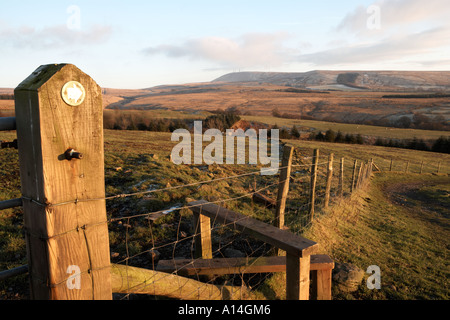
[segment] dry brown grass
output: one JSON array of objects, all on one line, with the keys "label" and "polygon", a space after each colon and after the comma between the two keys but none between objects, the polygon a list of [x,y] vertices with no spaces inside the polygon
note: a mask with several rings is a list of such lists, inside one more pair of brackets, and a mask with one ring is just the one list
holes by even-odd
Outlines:
[{"label": "dry brown grass", "polygon": [[257,116],[269,116],[275,108],[281,114],[289,114],[297,117],[334,120],[340,122],[346,122],[351,121],[358,122],[387,117],[394,120],[404,115],[411,115],[415,113],[422,113],[431,117],[439,115],[446,116],[445,110],[449,107],[448,98],[414,98],[404,99],[382,98],[390,92],[354,91],[335,91],[287,92],[288,87],[275,85],[252,83],[207,83],[203,84],[159,87],[143,90],[119,92],[107,91],[104,101],[117,101],[119,95],[130,98],[111,105],[122,108],[158,108],[174,110],[202,110],[211,111],[219,109],[236,108],[243,114],[249,114]]}]

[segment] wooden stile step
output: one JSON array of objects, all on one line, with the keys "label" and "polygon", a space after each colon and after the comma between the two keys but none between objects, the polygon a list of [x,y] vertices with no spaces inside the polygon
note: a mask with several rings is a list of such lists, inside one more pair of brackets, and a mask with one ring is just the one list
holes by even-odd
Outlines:
[{"label": "wooden stile step", "polygon": [[[233,274],[256,273],[286,272],[286,256],[274,256],[272,257],[244,258],[226,258],[200,259],[160,260],[157,266],[156,271],[171,273],[175,272],[179,275],[187,276],[192,275],[218,275]],[[325,270],[330,270],[334,268],[334,262],[328,255],[311,255],[310,271]]]}]

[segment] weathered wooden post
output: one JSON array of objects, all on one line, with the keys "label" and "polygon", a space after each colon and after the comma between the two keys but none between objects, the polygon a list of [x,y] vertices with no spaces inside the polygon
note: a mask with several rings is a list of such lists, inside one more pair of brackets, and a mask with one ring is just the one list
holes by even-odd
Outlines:
[{"label": "weathered wooden post", "polygon": [[333,176],[333,167],[334,155],[332,152],[329,156],[327,170],[327,174],[326,187],[325,194],[324,207],[326,210],[329,206],[330,195],[332,178]]},{"label": "weathered wooden post", "polygon": [[194,258],[212,259],[212,247],[211,226],[211,222],[209,217],[200,213],[193,211],[194,223],[195,230],[194,235],[194,244],[195,242],[194,251]]},{"label": "weathered wooden post", "polygon": [[441,165],[441,160],[438,164],[437,173],[438,175],[440,173]]},{"label": "weathered wooden post", "polygon": [[361,188],[362,178],[363,171],[364,165],[364,164],[362,161],[359,169],[357,181],[356,186],[357,189]]},{"label": "weathered wooden post", "polygon": [[279,178],[279,182],[277,199],[274,226],[275,226],[281,229],[284,227],[285,218],[284,217],[287,196],[289,191],[289,186],[290,180],[292,159],[294,147],[285,145],[283,151],[282,163],[281,166],[282,166]]},{"label": "weathered wooden post", "polygon": [[73,65],[67,64],[42,65],[15,89],[16,122],[19,147],[20,170],[24,215],[24,228],[26,237],[31,293],[32,299],[73,300],[103,300],[112,299],[109,241],[105,201],[103,119],[102,95],[100,87],[87,75]]},{"label": "weathered wooden post", "polygon": [[390,170],[388,171],[392,172],[393,168],[393,159],[391,158],[390,166]]},{"label": "weathered wooden post", "polygon": [[314,217],[315,209],[315,191],[317,179],[317,171],[319,156],[319,149],[315,149],[314,152],[313,157],[313,161],[311,169],[311,174],[310,195],[310,200],[309,198],[310,204],[309,211],[310,221],[313,221]]},{"label": "weathered wooden post", "polygon": [[423,168],[424,162],[422,159],[420,170],[420,174],[424,173],[423,172]]},{"label": "weathered wooden post", "polygon": [[339,196],[342,197],[343,197],[344,193],[343,189],[344,187],[344,158],[342,157],[340,161],[340,167],[339,184]]},{"label": "weathered wooden post", "polygon": [[287,253],[286,256],[286,300],[309,300],[310,274],[310,265],[311,257],[312,256],[308,255],[301,257]]},{"label": "weathered wooden post", "polygon": [[405,169],[405,173],[408,173],[410,162],[411,161],[407,161]]},{"label": "weathered wooden post", "polygon": [[351,186],[351,193],[353,193],[355,189],[356,185],[356,180],[357,164],[357,160],[355,159],[354,161],[352,177]]}]

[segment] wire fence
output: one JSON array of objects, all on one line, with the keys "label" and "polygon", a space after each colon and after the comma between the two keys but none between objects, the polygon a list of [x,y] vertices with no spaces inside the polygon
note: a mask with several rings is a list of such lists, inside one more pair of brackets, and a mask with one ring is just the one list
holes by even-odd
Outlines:
[{"label": "wire fence", "polygon": [[[156,270],[159,260],[176,260],[185,259],[189,261],[170,274],[178,275],[180,271],[202,258],[195,258],[194,252],[195,232],[190,211],[191,205],[175,205],[168,208],[147,213],[142,213],[116,217],[111,217],[108,221],[110,228],[121,225],[123,238],[122,254],[115,253],[114,263],[130,266],[141,266]],[[259,170],[214,179],[144,191],[107,196],[106,200],[118,200],[130,197],[139,197],[151,194],[174,191],[183,188],[192,188],[207,184],[214,185],[221,181],[242,180],[242,185],[248,185],[246,193],[231,197],[206,202],[233,209],[238,212],[246,211],[241,209],[244,203],[250,208],[245,213],[263,221],[268,224],[274,225],[276,219],[273,213],[273,209],[254,203],[252,199],[253,195],[263,193],[270,198],[276,195],[279,185],[285,181],[279,181],[279,175],[262,177]],[[312,222],[308,212],[312,204],[309,199],[311,177],[310,176],[312,157],[295,157],[291,166],[290,187],[286,210],[290,223],[287,227],[296,234],[301,234]],[[223,224],[212,221],[211,226],[211,231],[213,235],[213,247],[212,254],[213,258],[242,258],[249,259],[273,255],[273,247],[263,242],[251,239],[236,232],[233,224]],[[199,274],[191,276],[200,286],[217,285],[227,284],[237,288],[245,288],[245,292],[256,292],[272,277],[273,273],[246,274],[245,269],[240,273],[207,277]],[[317,164],[319,176],[317,186],[315,206],[322,207],[325,190],[325,179],[328,161],[321,161]],[[133,288],[127,288],[127,294],[122,295],[119,299],[128,299],[133,292]],[[333,196],[337,195],[337,183],[333,188]],[[166,237],[161,238],[160,234],[167,229]],[[142,242],[147,244],[146,248],[142,249]],[[150,277],[147,282],[152,283],[154,279]],[[158,277],[158,281],[164,281],[164,278]],[[137,291],[142,292],[142,285]],[[280,171],[287,167],[280,167]],[[275,203],[280,199],[273,199]],[[184,295],[193,296],[185,292]]]},{"label": "wire fence", "polygon": [[[189,260],[177,270],[167,274],[155,273],[145,279],[145,284],[126,283],[126,293],[117,295],[116,299],[130,299],[134,293],[155,293],[151,298],[160,299],[161,290],[155,290],[155,282],[165,283],[173,276],[177,276],[178,285],[167,290],[177,292],[183,291],[182,295],[166,291],[166,295],[184,298],[202,297],[199,292],[210,292],[211,288],[227,286],[237,291],[241,298],[252,295],[257,297],[270,280],[274,273],[246,273],[245,269],[238,273],[214,276],[207,276],[198,273],[187,277],[195,283],[179,282],[186,278],[182,270],[200,260],[194,256],[195,235],[191,208],[186,198],[182,205],[179,198],[174,202],[166,201],[163,209],[142,213],[131,213],[136,202],[128,200],[132,199],[139,201],[143,198],[167,193],[172,200],[171,194],[185,188],[187,194],[200,194],[191,191],[206,185],[212,186],[214,192],[222,195],[217,199],[207,199],[207,203],[219,205],[251,216],[268,224],[276,224],[273,208],[255,203],[252,198],[256,194],[263,193],[277,202],[276,195],[279,185],[286,181],[280,181],[279,174],[272,176],[262,176],[256,165],[254,170],[247,168],[247,172],[176,185],[135,192],[122,192],[95,199],[76,199],[55,204],[43,203],[31,198],[22,197],[22,201],[30,201],[40,206],[55,207],[93,201],[106,201],[108,210],[108,220],[91,225],[81,226],[83,230],[103,224],[107,224],[110,231],[111,259],[114,264],[125,266],[127,273],[129,268],[136,267],[156,270],[159,262],[163,260]],[[313,204],[309,201],[311,178],[312,157],[302,157],[297,154],[292,160],[290,179],[290,187],[286,207],[287,227],[292,232],[300,234],[313,223],[308,211],[312,205],[317,206],[319,215],[327,211],[322,209],[326,193],[326,181],[329,162],[320,160],[317,165],[316,199]],[[273,255],[273,247],[263,242],[243,236],[234,230],[233,224],[223,224],[212,221],[213,247],[212,254],[213,258],[244,258],[248,260],[254,258],[253,263],[259,258]],[[344,197],[351,195],[355,181],[354,172],[367,160],[343,158],[343,181],[341,177],[340,157],[335,155],[330,197],[332,200],[341,198],[340,187]],[[447,169],[441,163],[431,170],[421,162],[400,163],[387,159],[378,159],[370,165],[384,171],[399,171],[407,173],[425,173],[429,171],[438,173]],[[215,187],[224,182],[238,185],[241,192],[230,196],[230,192],[224,192]],[[71,232],[80,231],[79,228],[45,238],[47,241]],[[28,235],[42,238],[42,235],[32,234],[25,230]],[[115,209],[129,207],[128,211]],[[321,155],[320,159],[326,159],[328,155]],[[280,167],[280,171],[287,167]]]}]

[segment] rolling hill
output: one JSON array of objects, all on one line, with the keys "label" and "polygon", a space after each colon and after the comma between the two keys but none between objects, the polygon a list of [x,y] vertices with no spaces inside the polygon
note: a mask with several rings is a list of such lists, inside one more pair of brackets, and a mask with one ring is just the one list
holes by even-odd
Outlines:
[{"label": "rolling hill", "polygon": [[417,90],[446,91],[450,91],[450,72],[397,71],[309,71],[311,72],[297,73],[261,72],[240,72],[227,74],[212,81],[217,83],[224,82],[228,83],[233,82],[255,82],[278,85],[311,88],[325,88],[341,90],[361,89],[362,90],[388,90],[409,91]]}]

